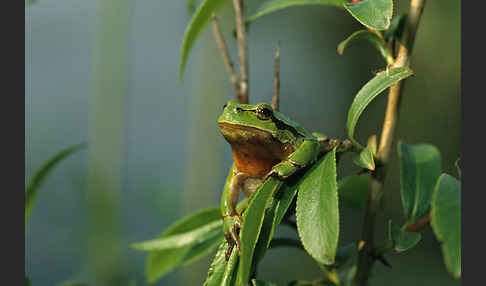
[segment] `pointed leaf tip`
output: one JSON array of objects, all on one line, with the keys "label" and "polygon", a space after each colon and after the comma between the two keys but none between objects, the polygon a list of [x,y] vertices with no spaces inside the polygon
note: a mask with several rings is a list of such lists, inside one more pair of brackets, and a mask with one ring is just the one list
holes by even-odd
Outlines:
[{"label": "pointed leaf tip", "polygon": [[437,181],[431,203],[431,225],[435,235],[441,244],[444,263],[448,271],[453,277],[457,279],[461,277],[462,268],[461,249],[461,182],[455,178],[443,172]]},{"label": "pointed leaf tip", "polygon": [[390,50],[385,46],[385,41],[375,33],[368,30],[359,30],[350,35],[349,37],[340,43],[337,48],[337,51],[339,55],[343,54],[345,48],[349,46],[353,43],[360,40],[365,40],[372,44],[376,48],[388,65],[393,63],[393,57]]},{"label": "pointed leaf tip", "polygon": [[357,146],[362,146],[354,139],[355,128],[359,118],[365,109],[376,97],[393,84],[410,76],[413,74],[412,70],[407,67],[397,67],[379,73],[361,88],[355,97],[349,109],[346,126],[347,126],[349,139]]},{"label": "pointed leaf tip", "polygon": [[73,153],[87,146],[87,143],[81,143],[69,147],[61,151],[52,157],[32,175],[26,187],[25,200],[25,225],[27,225],[29,218],[30,213],[32,209],[37,196],[39,188],[47,176],[54,168],[59,163],[67,157]]},{"label": "pointed leaf tip", "polygon": [[393,244],[393,249],[397,252],[403,252],[415,246],[421,239],[421,234],[418,232],[407,232],[403,231],[400,227],[396,226],[391,220],[389,220],[388,235]]},{"label": "pointed leaf tip", "polygon": [[347,11],[357,20],[362,24],[367,27],[376,30],[383,30],[387,29],[390,25],[393,13],[393,0],[362,0],[355,3],[346,3],[344,6]]},{"label": "pointed leaf tip", "polygon": [[357,166],[373,171],[375,170],[375,164],[373,154],[372,147],[368,145],[365,149],[363,149],[358,156],[354,157],[353,161]]}]

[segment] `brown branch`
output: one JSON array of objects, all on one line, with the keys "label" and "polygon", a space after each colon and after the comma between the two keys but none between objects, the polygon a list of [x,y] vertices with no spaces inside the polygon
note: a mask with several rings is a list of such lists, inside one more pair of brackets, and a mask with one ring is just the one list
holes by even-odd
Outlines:
[{"label": "brown branch", "polygon": [[430,221],[430,214],[429,214],[423,218],[415,223],[406,227],[405,230],[407,232],[415,232],[420,230],[424,228]]},{"label": "brown branch", "polygon": [[238,49],[238,53],[240,72],[240,85],[239,83],[240,91],[240,103],[248,104],[248,80],[247,65],[248,67],[246,50],[247,48],[246,35],[244,21],[244,17],[243,0],[233,0],[233,4],[235,13],[235,17],[237,34]]},{"label": "brown branch", "polygon": [[272,101],[272,108],[275,110],[279,110],[279,100],[280,80],[280,41],[278,41],[277,44],[277,48],[274,59],[274,82],[275,94]]},{"label": "brown branch", "polygon": [[[399,114],[399,107],[400,99],[403,88],[403,80],[389,87],[388,101],[386,111],[377,158],[382,162],[382,166],[378,168],[371,181],[370,190],[363,226],[362,239],[364,246],[359,252],[356,275],[353,281],[353,285],[360,286],[366,285],[375,259],[373,255],[374,249],[373,245],[375,218],[383,195],[383,187],[386,175],[388,161],[390,157]],[[425,0],[411,0],[409,9],[408,18],[403,36],[400,42],[397,58],[391,67],[401,67],[408,66],[416,32],[419,24],[425,2]]]},{"label": "brown branch", "polygon": [[228,50],[221,32],[216,16],[213,12],[211,22],[213,30],[213,34],[219,49],[223,58],[226,69],[230,77],[231,82],[232,82],[235,94],[238,100],[241,101],[240,96],[240,88],[237,74],[235,72],[233,63],[229,55]]}]

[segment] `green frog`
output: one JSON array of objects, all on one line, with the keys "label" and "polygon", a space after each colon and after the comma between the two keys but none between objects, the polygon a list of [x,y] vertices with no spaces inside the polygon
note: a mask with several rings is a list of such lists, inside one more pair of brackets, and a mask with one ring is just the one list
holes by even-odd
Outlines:
[{"label": "green frog", "polygon": [[222,134],[231,147],[234,161],[233,166],[225,185],[221,205],[224,235],[230,246],[226,254],[228,258],[235,245],[240,252],[239,231],[242,225],[242,217],[236,208],[239,198],[240,190],[247,198],[270,176],[275,176],[281,180],[285,180],[301,169],[307,167],[317,160],[322,145],[327,139],[324,135],[317,133],[310,133],[298,124],[265,103],[260,103],[255,105],[241,104],[234,101],[229,101],[224,105],[222,114],[217,121]]}]

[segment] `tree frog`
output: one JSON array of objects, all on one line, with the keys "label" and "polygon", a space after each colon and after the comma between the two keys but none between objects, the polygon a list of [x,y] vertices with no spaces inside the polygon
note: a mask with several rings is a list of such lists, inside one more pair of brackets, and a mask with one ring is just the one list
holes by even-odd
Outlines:
[{"label": "tree frog", "polygon": [[230,246],[227,253],[227,258],[236,244],[240,252],[240,244],[238,236],[242,223],[242,218],[236,209],[240,189],[248,198],[268,176],[276,176],[283,181],[297,171],[313,163],[318,157],[321,147],[321,143],[327,140],[326,136],[316,133],[311,133],[264,102],[255,105],[241,104],[234,101],[229,101],[224,105],[222,114],[217,121],[223,136],[230,145],[232,150],[234,162],[233,167],[225,186],[221,204],[224,235]]}]

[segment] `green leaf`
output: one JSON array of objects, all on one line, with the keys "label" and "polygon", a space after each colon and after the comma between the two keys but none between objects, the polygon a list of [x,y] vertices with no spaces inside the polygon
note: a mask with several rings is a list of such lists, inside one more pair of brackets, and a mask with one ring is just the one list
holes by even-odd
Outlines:
[{"label": "green leaf", "polygon": [[260,233],[257,242],[255,246],[253,262],[254,267],[260,262],[269,246],[274,234],[276,227],[277,227],[276,222],[275,211],[278,203],[278,199],[272,198],[270,202],[270,206],[266,208],[262,225]]},{"label": "green leaf", "polygon": [[253,21],[262,16],[278,10],[280,10],[289,7],[309,5],[334,6],[342,8],[346,1],[347,0],[266,0],[258,7],[257,12],[250,16],[247,20],[247,22]]},{"label": "green leaf", "polygon": [[372,150],[370,146],[367,146],[366,148],[361,151],[359,155],[353,158],[353,163],[360,167],[373,171],[375,170],[375,164]]},{"label": "green leaf", "polygon": [[196,11],[189,24],[185,31],[184,37],[181,49],[181,61],[179,67],[179,78],[183,81],[184,71],[185,67],[188,56],[197,38],[209,21],[213,13],[215,13],[222,5],[227,0],[204,0],[201,4]]},{"label": "green leaf", "polygon": [[293,200],[297,192],[298,186],[300,181],[299,178],[293,177],[286,181],[282,188],[275,194],[266,210],[259,238],[255,247],[254,262],[253,264],[257,264],[263,257],[266,251],[269,247],[276,229],[281,222]]},{"label": "green leaf", "polygon": [[439,150],[434,146],[426,144],[409,145],[401,141],[398,143],[398,151],[400,163],[400,177],[401,195],[404,213],[407,220],[406,226],[412,224],[423,218],[429,213],[430,203],[435,184],[441,172],[441,156]]},{"label": "green leaf", "polygon": [[30,213],[38,193],[39,188],[47,176],[53,169],[57,164],[71,154],[80,149],[85,147],[87,144],[82,143],[67,148],[61,151],[49,159],[41,168],[36,171],[30,179],[26,187],[25,202],[25,225],[27,225]]},{"label": "green leaf", "polygon": [[387,29],[390,25],[391,20],[393,12],[393,0],[362,0],[356,3],[346,3],[344,6],[353,17],[365,26],[372,29],[377,30],[383,30]]},{"label": "green leaf", "polygon": [[285,181],[282,187],[274,195],[270,202],[269,207],[267,207],[259,238],[255,247],[254,264],[259,262],[263,257],[266,251],[269,247],[276,229],[280,224],[293,200],[297,192],[299,184],[302,180],[297,177],[292,177]]},{"label": "green leaf", "polygon": [[273,194],[282,186],[283,182],[275,177],[270,177],[261,185],[257,189],[253,194],[248,206],[243,216],[243,225],[240,233],[241,253],[237,278],[237,285],[246,285],[249,280],[250,271],[252,267],[252,260],[256,244],[262,227],[266,208],[271,201]]},{"label": "green leaf", "polygon": [[354,175],[345,177],[339,181],[338,186],[339,199],[342,204],[352,208],[360,208],[364,210],[366,206],[367,201],[370,188],[371,177],[370,173],[359,175]]},{"label": "green leaf", "polygon": [[186,254],[182,262],[181,266],[187,266],[199,260],[203,257],[210,254],[215,249],[216,249],[219,243],[221,236],[214,236],[205,241],[204,241],[193,246],[190,249]]},{"label": "green leaf", "polygon": [[[213,251],[221,240],[222,234],[221,223],[219,229],[220,234],[213,237],[211,235],[208,240],[178,248],[151,251],[147,259],[146,272],[147,279],[150,284],[154,283],[164,275],[176,268],[183,265],[188,265]],[[221,222],[221,212],[219,208],[209,208],[201,210],[182,219],[175,223],[164,231],[158,238],[167,238],[190,232],[215,222]]]},{"label": "green leaf", "polygon": [[26,273],[25,275],[25,285],[27,286],[31,286],[31,284],[30,280],[27,275]]},{"label": "green leaf", "polygon": [[441,246],[443,255],[444,262],[448,271],[456,278],[461,278],[461,183],[456,178],[444,173],[438,178],[433,195],[431,205],[431,226],[437,238],[442,244]]},{"label": "green leaf", "polygon": [[302,178],[295,177],[287,179],[285,184],[281,191],[279,191],[277,201],[275,220],[274,227],[278,226],[281,222],[285,215],[288,209],[292,203],[297,192],[303,180],[302,181],[303,175]]},{"label": "green leaf", "polygon": [[376,76],[363,86],[354,99],[352,104],[348,112],[347,125],[349,139],[356,145],[360,146],[358,142],[354,138],[355,128],[359,118],[365,109],[372,100],[390,86],[399,81],[412,75],[413,74],[412,70],[407,67],[398,67],[378,73]]},{"label": "green leaf", "polygon": [[277,286],[279,285],[268,281],[267,281],[252,279],[251,282],[252,282],[252,286]]},{"label": "green leaf", "polygon": [[339,231],[338,190],[336,179],[336,147],[315,164],[307,174],[298,192],[296,213],[298,232],[304,247],[309,254],[317,261],[322,264],[329,265],[334,263],[338,241]]},{"label": "green leaf", "polygon": [[227,262],[225,258],[225,254],[229,246],[226,240],[223,240],[220,244],[211,264],[209,268],[207,276],[205,281],[203,285],[205,286],[214,285],[221,285],[223,275],[226,268]]},{"label": "green leaf", "polygon": [[237,251],[232,251],[232,252],[228,261],[224,272],[222,278],[221,286],[231,286],[235,285],[236,278],[236,274],[235,272],[239,263],[239,255]]},{"label": "green leaf", "polygon": [[137,243],[132,244],[132,248],[133,247],[140,250],[150,251],[157,250],[163,250],[183,247],[189,245],[200,243],[209,239],[220,236],[222,224],[222,220],[217,220],[195,229],[191,231],[176,235],[169,236],[143,242]]},{"label": "green leaf", "polygon": [[394,60],[390,50],[386,46],[384,40],[380,38],[377,34],[368,30],[362,30],[352,33],[347,39],[343,41],[338,45],[337,50],[338,54],[343,55],[344,49],[350,45],[358,40],[365,40],[371,43],[380,53],[385,60],[387,64],[392,64]]},{"label": "green leaf", "polygon": [[394,17],[393,18],[391,22],[390,27],[384,32],[383,36],[385,40],[390,40],[391,38],[395,38],[400,39],[402,35],[406,21],[407,21],[407,14],[402,14]]},{"label": "green leaf", "polygon": [[237,251],[232,251],[229,261],[226,261],[225,254],[229,246],[226,240],[223,240],[221,243],[208,271],[208,274],[204,283],[203,286],[220,286],[225,285],[229,286],[234,284],[235,271],[237,268],[238,258]]},{"label": "green leaf", "polygon": [[421,239],[421,234],[417,232],[407,232],[403,231],[400,227],[396,226],[391,220],[389,220],[388,233],[388,237],[390,241],[392,241],[394,250],[399,253],[407,250],[415,246]]}]

